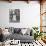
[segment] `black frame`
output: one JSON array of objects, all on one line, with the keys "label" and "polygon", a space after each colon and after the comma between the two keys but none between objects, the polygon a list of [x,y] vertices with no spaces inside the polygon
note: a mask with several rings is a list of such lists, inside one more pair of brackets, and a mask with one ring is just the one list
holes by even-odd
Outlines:
[{"label": "black frame", "polygon": [[[20,9],[10,9],[9,12],[9,22],[20,22]],[[12,18],[15,17],[14,19]]]}]

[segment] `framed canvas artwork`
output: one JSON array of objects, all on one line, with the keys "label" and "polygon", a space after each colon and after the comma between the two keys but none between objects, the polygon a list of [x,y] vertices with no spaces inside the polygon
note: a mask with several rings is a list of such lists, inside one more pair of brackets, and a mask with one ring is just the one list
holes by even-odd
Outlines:
[{"label": "framed canvas artwork", "polygon": [[20,22],[20,9],[10,9],[9,12],[9,22]]}]

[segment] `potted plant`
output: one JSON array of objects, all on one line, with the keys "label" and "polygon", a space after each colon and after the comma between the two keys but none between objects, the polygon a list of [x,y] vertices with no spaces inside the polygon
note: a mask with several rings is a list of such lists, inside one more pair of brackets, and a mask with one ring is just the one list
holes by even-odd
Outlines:
[{"label": "potted plant", "polygon": [[38,37],[41,38],[42,34],[43,33],[38,31],[39,28],[37,27],[32,27],[35,32],[34,35],[34,39],[35,41]]},{"label": "potted plant", "polygon": [[32,27],[35,32],[34,35],[34,39],[35,41],[38,36],[39,31],[37,30],[40,28],[36,27]]}]

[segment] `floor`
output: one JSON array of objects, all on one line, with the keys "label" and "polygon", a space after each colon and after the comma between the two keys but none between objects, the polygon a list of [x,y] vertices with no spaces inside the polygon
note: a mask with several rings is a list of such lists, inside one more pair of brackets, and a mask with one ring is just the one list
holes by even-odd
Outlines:
[{"label": "floor", "polygon": [[33,43],[29,43],[28,45],[28,43],[24,44],[21,45],[23,46],[46,46],[45,42],[44,44],[42,40],[40,40],[36,41],[38,40],[34,41]]},{"label": "floor", "polygon": [[[41,40],[36,41],[38,40],[34,41],[33,43],[21,43],[13,45],[11,45],[7,43],[3,46],[46,46],[46,44]],[[1,44],[0,46],[2,46]]]}]

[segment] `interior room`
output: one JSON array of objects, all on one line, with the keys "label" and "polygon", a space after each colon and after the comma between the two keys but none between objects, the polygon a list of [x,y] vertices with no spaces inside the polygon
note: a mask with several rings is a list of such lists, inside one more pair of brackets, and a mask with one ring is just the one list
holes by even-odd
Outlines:
[{"label": "interior room", "polygon": [[0,0],[0,46],[46,46],[46,0]]}]

